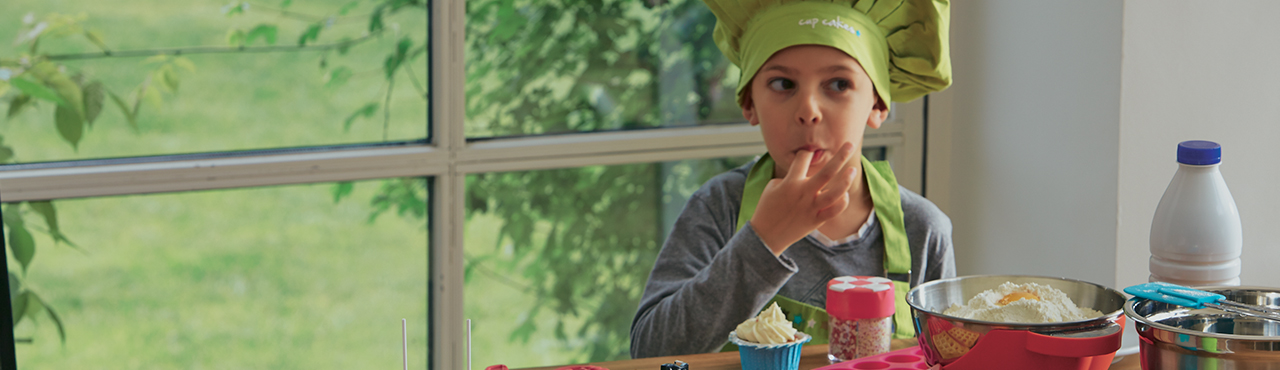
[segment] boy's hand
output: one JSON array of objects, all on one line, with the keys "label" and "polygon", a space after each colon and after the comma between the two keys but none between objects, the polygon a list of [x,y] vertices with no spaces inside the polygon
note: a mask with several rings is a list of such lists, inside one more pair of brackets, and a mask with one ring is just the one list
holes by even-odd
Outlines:
[{"label": "boy's hand", "polygon": [[851,160],[852,144],[846,143],[839,150],[834,157],[816,173],[811,175],[807,173],[813,157],[810,151],[798,151],[785,177],[781,179],[772,179],[766,186],[750,222],[759,237],[776,255],[780,255],[791,245],[846,209],[849,203],[848,191],[854,181],[855,169]]}]

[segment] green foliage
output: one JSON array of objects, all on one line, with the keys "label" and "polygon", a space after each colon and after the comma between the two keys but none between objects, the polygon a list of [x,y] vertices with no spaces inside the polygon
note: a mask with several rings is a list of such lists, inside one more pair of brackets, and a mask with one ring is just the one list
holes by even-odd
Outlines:
[{"label": "green foliage", "polygon": [[478,0],[467,2],[466,43],[466,102],[467,132],[469,136],[499,136],[641,128],[693,124],[710,121],[741,120],[733,95],[737,75],[715,46],[713,38],[714,17],[701,1],[693,0],[655,2],[641,1],[545,1]]},{"label": "green foliage", "polygon": [[[539,328],[534,321],[540,311],[546,309],[561,317],[582,317],[587,320],[573,335],[589,362],[625,358],[629,340],[629,324],[661,241],[661,225],[655,224],[661,194],[659,164],[638,164],[592,168],[484,174],[468,177],[468,204],[485,204],[485,212],[495,213],[505,221],[500,230],[499,240],[511,240],[514,254],[499,270],[519,271],[523,278],[534,283],[531,294],[539,298],[509,336],[512,341],[527,342],[536,331],[553,328]],[[563,345],[571,345],[567,334],[561,327],[552,331]],[[540,223],[551,227],[542,239],[536,237]]]},{"label": "green foliage", "polygon": [[[67,105],[66,101],[59,97],[57,92],[47,87],[42,84],[23,77],[16,77],[11,80],[12,85],[16,88],[21,91],[29,97],[33,97],[45,100],[61,105]],[[10,116],[15,114],[11,105],[11,111]]]},{"label": "green foliage", "polygon": [[[466,111],[468,136],[500,136],[642,128],[741,119],[733,94],[737,75],[719,53],[712,37],[714,17],[700,1],[545,1],[467,0]],[[481,254],[468,247],[466,275],[470,279],[487,271],[511,271],[530,284],[528,294],[536,298],[531,306],[512,309],[511,317],[519,317],[507,339],[514,343],[526,343],[537,337],[555,338],[565,352],[583,356],[565,362],[617,360],[627,357],[630,324],[650,269],[665,236],[659,212],[675,181],[685,180],[700,183],[740,161],[713,166],[710,172],[679,179],[665,175],[662,163],[474,175],[467,178],[467,216],[491,215],[502,220],[498,246]],[[538,315],[554,314],[556,325],[538,325]]]},{"label": "green foliage", "polygon": [[333,187],[332,193],[334,202],[336,203],[340,201],[344,198],[350,195],[354,189],[354,183],[350,181],[336,183]]},{"label": "green foliage", "polygon": [[396,179],[383,181],[377,195],[371,200],[370,204],[373,208],[367,221],[371,223],[381,214],[394,208],[399,216],[417,219],[425,219],[427,214],[427,178],[400,178]]},{"label": "green foliage", "polygon": [[269,24],[260,24],[246,33],[244,44],[247,45],[251,45],[257,38],[262,38],[267,45],[274,45],[276,41],[278,29],[277,26]]},{"label": "green foliage", "polygon": [[[53,308],[31,287],[24,283],[20,276],[10,271],[9,278],[13,315],[12,319],[15,326],[24,319],[34,320],[41,314],[47,315],[53,322],[61,340],[65,344],[66,337],[65,328],[61,319]],[[32,235],[24,218],[22,203],[10,203],[3,206],[3,225],[8,236],[7,246],[21,268],[23,277],[27,274],[35,257],[37,246],[36,240]],[[40,202],[24,202],[30,208],[44,218],[49,234],[56,241],[67,241],[59,229],[54,205],[48,201]]]},{"label": "green foliage", "polygon": [[20,113],[23,108],[29,104],[31,100],[31,95],[24,95],[15,96],[10,102],[9,107],[7,113],[7,117],[11,118]]},{"label": "green foliage", "polygon": [[323,27],[323,23],[317,23],[309,26],[307,30],[299,37],[298,42],[298,46],[303,46],[307,44],[308,41],[313,42],[317,40],[319,36],[319,34]]},{"label": "green foliage", "polygon": [[35,254],[35,240],[27,229],[24,221],[20,213],[20,203],[4,205],[4,216],[3,220],[4,224],[8,229],[7,235],[9,236],[8,243],[11,251],[25,274]]},{"label": "green foliage", "polygon": [[4,143],[3,135],[0,135],[0,165],[9,162],[12,158],[14,154],[13,149]]},{"label": "green foliage", "polygon": [[85,124],[91,126],[101,112],[105,95],[105,89],[103,85],[100,81],[94,81],[84,86],[83,90],[84,114]]},{"label": "green foliage", "polygon": [[55,111],[55,119],[57,130],[64,140],[70,143],[73,147],[78,146],[83,133],[84,122],[76,111],[64,105],[59,105]]}]

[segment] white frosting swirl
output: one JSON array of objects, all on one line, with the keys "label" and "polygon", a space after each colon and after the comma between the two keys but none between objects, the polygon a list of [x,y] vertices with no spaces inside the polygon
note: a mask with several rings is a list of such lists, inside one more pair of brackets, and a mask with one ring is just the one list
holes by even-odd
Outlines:
[{"label": "white frosting swirl", "polygon": [[739,339],[760,344],[778,344],[790,342],[795,339],[796,330],[783,314],[776,301],[756,317],[749,319],[736,327],[736,334]]}]

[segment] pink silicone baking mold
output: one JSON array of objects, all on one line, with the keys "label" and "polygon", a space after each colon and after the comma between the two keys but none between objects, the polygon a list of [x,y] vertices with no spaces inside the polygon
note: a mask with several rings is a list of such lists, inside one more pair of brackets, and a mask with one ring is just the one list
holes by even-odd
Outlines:
[{"label": "pink silicone baking mold", "polygon": [[890,352],[879,355],[865,357],[817,368],[816,370],[857,370],[872,369],[895,370],[917,370],[929,368],[925,361],[923,352],[918,345]]}]

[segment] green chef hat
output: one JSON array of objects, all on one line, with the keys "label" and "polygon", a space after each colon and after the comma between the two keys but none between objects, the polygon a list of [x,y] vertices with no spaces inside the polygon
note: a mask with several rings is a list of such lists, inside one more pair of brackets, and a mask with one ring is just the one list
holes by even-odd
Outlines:
[{"label": "green chef hat", "polygon": [[746,101],[745,88],[761,67],[774,53],[791,46],[812,44],[829,46],[843,51],[858,61],[869,75],[882,101],[909,101],[950,86],[951,70],[948,47],[949,0],[838,0],[816,1],[792,0],[703,0],[718,19],[713,35],[717,45],[730,61],[742,69],[736,98],[740,106]]}]

